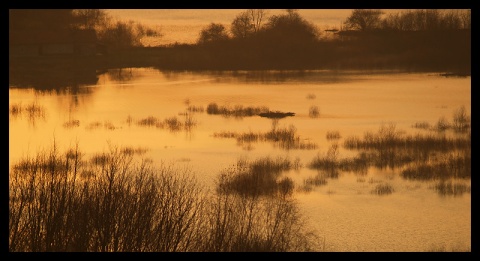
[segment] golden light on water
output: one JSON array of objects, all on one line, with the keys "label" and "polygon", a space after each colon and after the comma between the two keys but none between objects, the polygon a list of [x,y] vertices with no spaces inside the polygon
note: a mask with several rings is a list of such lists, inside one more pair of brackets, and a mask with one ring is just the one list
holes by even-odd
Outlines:
[{"label": "golden light on water", "polygon": [[[381,67],[394,60],[393,55],[379,56],[367,61],[350,55],[358,46],[349,49],[343,45],[349,40],[339,40],[337,49],[325,42],[321,46],[335,51],[335,55],[319,52],[317,58],[337,60],[342,55],[347,66],[335,63],[329,68],[298,70],[235,70],[203,70],[203,60],[216,62],[215,55],[228,53],[218,45],[212,53],[205,52],[209,45],[200,46],[199,52],[189,52],[193,47],[128,48],[87,56],[74,56],[78,64],[62,63],[54,68],[40,68],[41,61],[60,60],[70,56],[58,53],[48,54],[48,48],[29,49],[21,44],[20,50],[41,51],[34,56],[11,55],[10,59],[17,62],[11,65],[9,88],[9,167],[12,174],[13,165],[49,151],[53,143],[62,153],[77,145],[82,153],[84,167],[99,153],[113,154],[110,149],[117,146],[136,152],[134,159],[158,166],[167,163],[182,170],[189,169],[200,183],[214,192],[220,175],[246,162],[262,159],[285,159],[290,168],[280,171],[274,185],[291,180],[294,185],[293,196],[301,211],[324,241],[319,251],[346,252],[422,252],[436,250],[469,251],[471,247],[471,179],[463,165],[471,161],[469,141],[472,131],[458,131],[459,111],[466,113],[460,117],[470,128],[471,120],[471,76],[419,69],[406,61],[404,70]],[[106,9],[108,13],[119,19],[136,21],[152,26],[159,26],[163,35],[146,45],[165,45],[177,42],[193,44],[197,41],[201,29],[213,22],[229,25],[241,9]],[[299,14],[322,29],[339,28],[352,10],[299,9]],[[88,63],[85,57],[102,59],[98,68]],[[284,14],[284,9],[268,9],[268,15]],[[182,69],[190,61],[195,69]],[[33,62],[21,67],[22,58]],[[244,60],[261,64],[263,60]],[[58,49],[67,53],[70,48]],[[393,9],[384,12],[397,12]]]}]

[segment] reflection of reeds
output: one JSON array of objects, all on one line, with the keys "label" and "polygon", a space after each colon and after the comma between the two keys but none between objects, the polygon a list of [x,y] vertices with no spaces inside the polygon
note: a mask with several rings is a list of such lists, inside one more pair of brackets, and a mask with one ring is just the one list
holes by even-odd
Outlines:
[{"label": "reflection of reeds", "polygon": [[435,161],[431,162],[420,162],[406,168],[401,173],[404,178],[411,179],[423,180],[434,179],[441,179],[456,178],[465,179],[471,177],[471,155],[469,152],[446,155],[440,158]]},{"label": "reflection of reeds", "polygon": [[[304,187],[314,187],[324,185],[328,184],[327,183],[327,177],[322,173],[320,173],[313,177],[310,177],[304,180]],[[311,189],[308,189],[304,188],[305,191],[309,191]]]},{"label": "reflection of reeds", "polygon": [[312,93],[308,93],[310,94],[307,94],[306,98],[310,100],[317,98],[316,97],[316,95]]}]

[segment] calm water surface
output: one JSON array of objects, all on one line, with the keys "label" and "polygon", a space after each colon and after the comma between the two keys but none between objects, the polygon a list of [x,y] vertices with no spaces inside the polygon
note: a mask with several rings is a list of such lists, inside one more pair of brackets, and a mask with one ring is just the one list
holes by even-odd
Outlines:
[{"label": "calm water surface", "polygon": [[[18,88],[11,82],[9,90],[9,105],[23,107],[34,104],[42,111],[36,116],[31,117],[24,111],[9,118],[9,146],[10,166],[20,158],[51,147],[54,141],[61,148],[68,148],[78,143],[81,150],[87,153],[106,152],[111,145],[146,149],[144,156],[156,163],[161,161],[192,169],[201,182],[211,186],[219,173],[241,159],[256,159],[263,156],[298,158],[303,166],[298,170],[284,173],[301,186],[304,179],[316,176],[317,172],[305,166],[318,155],[324,155],[333,143],[339,143],[339,158],[355,155],[355,151],[345,150],[341,145],[344,139],[351,136],[362,137],[366,131],[376,132],[383,124],[394,124],[396,129],[409,133],[428,132],[411,126],[417,122],[428,122],[433,125],[442,117],[451,120],[454,111],[464,105],[470,116],[471,78],[446,78],[430,73],[414,74],[316,71],[302,72],[232,72],[220,73],[162,72],[153,68],[112,70],[98,75],[97,84],[80,85],[60,91],[37,91],[32,88]],[[326,251],[429,251],[439,249],[452,249],[469,250],[471,246],[471,196],[470,192],[455,196],[442,196],[432,189],[433,182],[410,181],[402,178],[398,170],[372,168],[361,179],[354,173],[345,172],[308,192],[297,192],[295,196],[312,225],[322,237]],[[301,141],[317,144],[315,149],[282,149],[268,142],[240,144],[234,139],[213,137],[216,132],[268,132],[272,127],[272,120],[258,116],[238,118],[209,114],[205,111],[192,114],[196,125],[189,131],[139,125],[139,121],[152,116],[160,120],[175,117],[182,122],[188,105],[205,108],[213,101],[220,106],[267,106],[271,111],[294,112],[296,116],[279,119],[277,127],[294,126]],[[379,196],[369,192],[380,182],[386,182],[394,188],[393,194]],[[334,141],[326,139],[326,133],[337,130],[342,137]],[[309,109],[316,105],[321,115],[316,118],[309,117]]]}]

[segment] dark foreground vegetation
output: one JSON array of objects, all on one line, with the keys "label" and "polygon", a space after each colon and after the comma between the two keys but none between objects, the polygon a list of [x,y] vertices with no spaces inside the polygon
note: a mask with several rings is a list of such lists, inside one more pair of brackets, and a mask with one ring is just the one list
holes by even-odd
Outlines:
[{"label": "dark foreground vegetation", "polygon": [[[251,167],[228,170],[219,176],[216,189],[212,194],[196,180],[189,169],[179,169],[167,164],[156,166],[149,160],[136,160],[136,149],[111,147],[109,151],[87,157],[77,146],[61,153],[54,144],[51,149],[20,160],[12,169],[9,176],[9,252],[81,251],[86,252],[179,252],[300,251],[319,251],[317,235],[310,231],[292,197],[288,179],[277,184],[273,179],[256,182],[249,177],[261,174],[267,177],[288,166],[279,161],[266,160],[253,163]],[[256,190],[245,191],[249,186],[234,180],[243,180],[251,183]],[[261,193],[263,187],[270,187],[269,193]]]},{"label": "dark foreground vegetation", "polygon": [[[471,67],[471,14],[469,10],[450,10],[422,9],[403,11],[393,14],[385,15],[379,10],[355,9],[344,23],[342,28],[322,31],[305,19],[295,10],[287,10],[285,14],[268,16],[268,10],[258,9],[250,9],[239,13],[229,27],[214,21],[201,31],[198,41],[194,44],[177,44],[149,47],[143,46],[141,38],[162,33],[134,22],[114,21],[100,10],[86,9],[84,10],[64,10],[61,16],[32,15],[38,10],[14,10],[10,12],[10,31],[37,30],[53,27],[57,28],[61,25],[69,30],[95,30],[98,40],[103,49],[96,55],[87,57],[65,58],[46,56],[24,57],[10,57],[10,64],[22,67],[31,63],[38,64],[50,63],[64,65],[101,69],[132,67],[153,67],[163,70],[272,70],[349,69],[390,69],[410,71],[437,71],[446,72],[450,75],[470,75]],[[21,12],[30,12],[31,24],[19,19],[25,19]]]}]

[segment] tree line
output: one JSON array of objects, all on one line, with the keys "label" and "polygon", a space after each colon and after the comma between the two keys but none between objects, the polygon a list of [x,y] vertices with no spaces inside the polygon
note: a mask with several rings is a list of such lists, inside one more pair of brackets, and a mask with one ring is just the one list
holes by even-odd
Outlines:
[{"label": "tree line", "polygon": [[98,41],[114,49],[121,48],[139,46],[143,46],[141,40],[145,37],[151,36],[160,37],[161,33],[159,29],[136,22],[131,20],[125,21],[115,19],[109,15],[104,10],[98,9],[9,9],[9,32],[16,32],[41,31],[61,31],[84,30],[94,30],[96,34]]},{"label": "tree line", "polygon": [[300,69],[396,69],[418,71],[452,71],[464,74],[470,74],[471,52],[471,10],[449,10],[423,9],[407,10],[387,14],[378,9],[354,9],[338,29],[331,35],[322,30],[299,14],[298,10],[288,8],[283,14],[269,15],[266,9],[250,9],[239,12],[229,25],[213,22],[202,29],[195,44],[176,44],[154,47],[144,47],[141,38],[148,36],[162,36],[160,31],[132,21],[117,21],[108,16],[105,11],[96,9],[56,9],[54,10],[10,10],[10,30],[36,29],[47,28],[95,29],[99,41],[107,45],[111,54],[109,58],[110,66],[152,66],[161,69],[201,70]]}]

